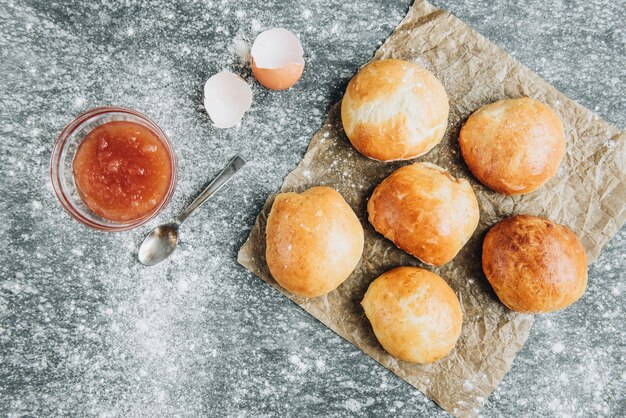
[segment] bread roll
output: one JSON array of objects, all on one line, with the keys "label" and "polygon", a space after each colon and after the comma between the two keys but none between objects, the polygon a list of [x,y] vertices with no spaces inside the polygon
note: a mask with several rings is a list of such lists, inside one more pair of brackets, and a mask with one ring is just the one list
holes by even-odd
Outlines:
[{"label": "bread roll", "polygon": [[283,287],[292,293],[304,297],[316,297],[327,293],[335,289],[346,280],[358,263],[363,250],[364,234],[362,226],[353,211],[338,192],[328,187],[313,187],[302,193],[281,193],[276,197],[267,221],[266,234],[266,260],[272,276]]},{"label": "bread roll", "polygon": [[508,195],[526,194],[536,190],[557,173],[558,168],[564,156],[566,145],[563,124],[557,115],[549,106],[530,98],[519,98],[499,101],[485,106],[471,115],[460,131],[459,141],[462,154],[469,168],[478,180],[494,191]]},{"label": "bread roll", "polygon": [[582,245],[574,233],[565,227],[542,218],[524,215],[519,215],[501,221],[490,229],[484,240],[482,262],[484,272],[500,300],[512,310],[530,313],[544,313],[563,309],[578,300],[584,293],[587,282],[587,255]]},{"label": "bread roll", "polygon": [[377,231],[392,241],[400,248],[416,257],[425,263],[438,266],[450,261],[454,257],[470,238],[477,226],[479,218],[478,204],[474,193],[469,183],[464,179],[456,179],[440,167],[427,163],[416,163],[401,168],[395,171],[376,187],[368,203],[369,221]]},{"label": "bread roll", "polygon": [[384,161],[412,159],[426,153],[441,141],[447,127],[449,107],[447,95],[443,86],[432,73],[411,62],[394,59],[389,59],[372,62],[363,67],[350,81],[342,101],[341,112],[344,130],[353,146],[364,155],[373,159]]},{"label": "bread roll", "polygon": [[463,317],[460,304],[454,292],[440,276],[426,270],[414,267],[398,267],[383,274],[371,283],[362,302],[363,307],[378,340],[387,352],[398,359],[415,363],[431,363],[446,356],[456,344],[461,332]]}]

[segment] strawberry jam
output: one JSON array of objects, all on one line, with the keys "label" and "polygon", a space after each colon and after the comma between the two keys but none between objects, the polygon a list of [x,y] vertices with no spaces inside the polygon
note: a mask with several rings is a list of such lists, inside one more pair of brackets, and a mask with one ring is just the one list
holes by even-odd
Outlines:
[{"label": "strawberry jam", "polygon": [[161,202],[165,199],[172,181],[172,159],[169,149],[152,130],[136,122],[124,121],[112,121],[96,127],[83,140],[76,153],[73,162],[73,172],[76,185],[82,200],[91,211],[111,221],[132,221],[150,214],[159,207]]}]

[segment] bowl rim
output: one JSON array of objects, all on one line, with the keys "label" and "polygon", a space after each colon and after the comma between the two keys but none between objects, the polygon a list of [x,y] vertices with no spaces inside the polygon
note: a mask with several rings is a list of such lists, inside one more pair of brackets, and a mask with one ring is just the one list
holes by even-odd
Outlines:
[{"label": "bowl rim", "polygon": [[[52,149],[50,164],[50,177],[54,193],[62,208],[76,220],[85,225],[97,230],[112,232],[128,231],[144,224],[155,217],[165,208],[172,198],[177,181],[178,162],[171,141],[165,132],[148,116],[133,109],[116,106],[100,106],[83,112],[66,125],[57,138]],[[61,180],[61,158],[68,140],[73,132],[83,124],[93,118],[107,113],[124,113],[137,117],[146,123],[149,129],[153,130],[166,147],[171,159],[172,171],[172,177],[167,191],[160,203],[155,209],[143,217],[127,222],[116,224],[116,221],[109,221],[111,224],[103,224],[86,217],[75,206],[67,195]]]}]

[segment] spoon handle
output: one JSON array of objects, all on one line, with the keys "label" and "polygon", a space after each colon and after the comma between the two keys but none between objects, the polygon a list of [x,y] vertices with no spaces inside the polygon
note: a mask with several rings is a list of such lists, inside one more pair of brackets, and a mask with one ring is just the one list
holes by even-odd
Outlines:
[{"label": "spoon handle", "polygon": [[217,176],[202,192],[179,216],[177,220],[178,224],[182,224],[186,220],[188,216],[207,200],[216,192],[238,171],[245,165],[246,161],[238,155],[233,157],[228,164]]}]

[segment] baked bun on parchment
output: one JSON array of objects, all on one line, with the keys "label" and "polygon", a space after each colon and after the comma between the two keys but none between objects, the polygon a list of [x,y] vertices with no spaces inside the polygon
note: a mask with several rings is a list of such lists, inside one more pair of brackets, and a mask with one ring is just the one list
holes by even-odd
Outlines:
[{"label": "baked bun on parchment", "polygon": [[563,125],[556,113],[548,106],[534,99],[526,98],[501,100],[484,106],[472,114],[463,126],[459,135],[459,141],[462,154],[470,170],[479,181],[494,191],[508,195],[516,195],[529,193],[537,189],[555,175],[565,154],[566,143]]},{"label": "baked bun on parchment", "polygon": [[587,255],[581,243],[573,232],[563,226],[539,217],[524,215],[517,215],[499,222],[488,231],[483,244],[482,266],[485,274],[500,300],[512,310],[530,313],[545,313],[562,309],[572,304],[582,296],[586,288],[587,280]]},{"label": "baked bun on parchment", "polygon": [[371,324],[376,337],[386,351],[397,359],[415,363],[430,363],[445,357],[454,347],[461,333],[463,318],[461,307],[458,298],[448,284],[438,275],[426,270],[414,267],[399,267],[382,274],[370,284],[362,302],[365,313]]},{"label": "baked bun on parchment", "polygon": [[323,295],[335,289],[348,278],[360,260],[364,243],[364,234],[362,226],[354,212],[337,191],[328,187],[313,187],[302,193],[282,193],[276,196],[267,221],[266,234],[266,258],[269,269],[275,280],[288,291],[302,297],[314,297]]},{"label": "baked bun on parchment", "polygon": [[442,168],[430,163],[416,163],[398,169],[380,183],[374,191],[368,203],[369,220],[376,230],[400,248],[416,257],[424,263],[439,266],[451,260],[467,242],[478,225],[479,209],[475,195],[468,181],[455,178]]},{"label": "baked bun on parchment", "polygon": [[412,159],[426,153],[441,141],[447,127],[449,107],[447,95],[444,88],[437,78],[427,70],[413,63],[395,59],[387,59],[372,62],[364,66],[350,81],[342,101],[341,112],[343,127],[352,145],[363,155],[376,160],[387,161]]}]

